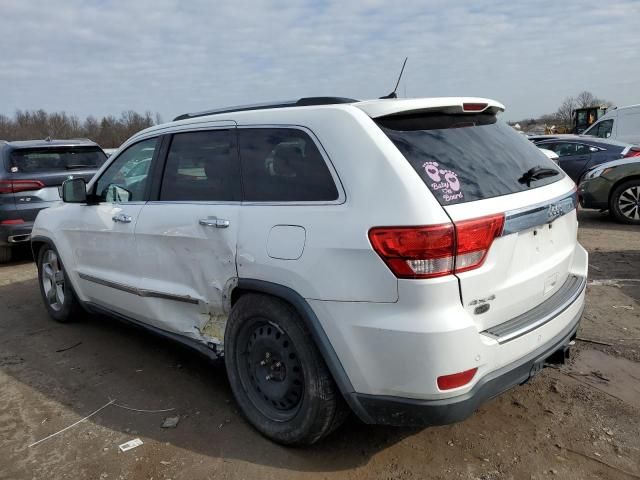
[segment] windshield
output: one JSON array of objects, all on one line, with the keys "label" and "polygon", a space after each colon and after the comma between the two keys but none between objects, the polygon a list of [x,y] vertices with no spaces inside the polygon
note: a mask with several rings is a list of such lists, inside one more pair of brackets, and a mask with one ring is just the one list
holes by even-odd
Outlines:
[{"label": "windshield", "polygon": [[[491,114],[449,114],[435,113],[392,116],[376,120],[378,125],[397,147],[442,205],[449,205],[495,197],[527,190],[555,182],[564,177],[564,173],[536,147],[523,136]],[[546,169],[554,169],[550,176]],[[534,176],[531,171],[541,173]]]},{"label": "windshield", "polygon": [[10,160],[10,172],[15,173],[54,172],[78,169],[97,169],[104,163],[107,157],[99,147],[95,146],[87,147],[51,147],[36,149],[23,149],[15,150],[11,153]]}]

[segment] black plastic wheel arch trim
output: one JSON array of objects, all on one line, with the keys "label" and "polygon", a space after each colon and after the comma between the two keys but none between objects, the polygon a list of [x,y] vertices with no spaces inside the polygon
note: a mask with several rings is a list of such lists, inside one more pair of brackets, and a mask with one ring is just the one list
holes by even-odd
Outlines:
[{"label": "black plastic wheel arch trim", "polygon": [[282,299],[292,305],[305,323],[331,374],[345,400],[353,412],[365,423],[373,423],[373,420],[355,397],[354,388],[343,367],[317,316],[309,304],[301,295],[291,288],[278,284],[266,281],[254,279],[239,278],[237,288],[244,290],[268,294]]}]

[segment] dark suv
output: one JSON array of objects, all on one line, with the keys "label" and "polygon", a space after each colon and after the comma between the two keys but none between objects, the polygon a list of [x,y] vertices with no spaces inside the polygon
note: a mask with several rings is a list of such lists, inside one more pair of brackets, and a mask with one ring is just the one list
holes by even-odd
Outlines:
[{"label": "dark suv", "polygon": [[52,139],[8,142],[0,140],[0,263],[8,262],[12,255],[11,247],[29,241],[33,223],[39,211],[50,206],[60,199],[58,188],[63,181],[71,177],[81,177],[88,181],[107,158],[103,151],[96,143],[85,139],[63,140]]}]

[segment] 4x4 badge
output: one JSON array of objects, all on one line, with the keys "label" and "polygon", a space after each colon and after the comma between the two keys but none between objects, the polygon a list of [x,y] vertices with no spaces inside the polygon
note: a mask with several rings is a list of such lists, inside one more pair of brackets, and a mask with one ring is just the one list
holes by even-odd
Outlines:
[{"label": "4x4 badge", "polygon": [[548,216],[548,220],[552,220],[564,214],[564,210],[562,206],[557,204],[551,204],[548,209],[547,216]]}]

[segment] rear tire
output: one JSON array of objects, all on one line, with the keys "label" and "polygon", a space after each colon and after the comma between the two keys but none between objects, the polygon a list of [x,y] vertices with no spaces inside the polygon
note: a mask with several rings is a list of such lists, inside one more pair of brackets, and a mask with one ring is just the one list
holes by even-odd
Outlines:
[{"label": "rear tire", "polygon": [[225,363],[232,391],[245,417],[263,435],[276,442],[287,445],[308,445],[314,443],[338,427],[346,418],[348,410],[311,336],[293,307],[277,298],[261,294],[246,294],[239,299],[232,309],[225,331]]},{"label": "rear tire", "polygon": [[635,179],[623,183],[619,185],[612,191],[610,199],[609,208],[612,215],[618,222],[623,223],[640,225],[640,180]]},{"label": "rear tire", "polygon": [[7,246],[0,246],[0,264],[10,262],[12,258],[12,248]]},{"label": "rear tire", "polygon": [[61,323],[66,323],[77,320],[83,312],[70,283],[62,262],[56,249],[49,245],[43,245],[39,252],[37,261],[39,286],[44,304],[50,317],[54,320]]}]

